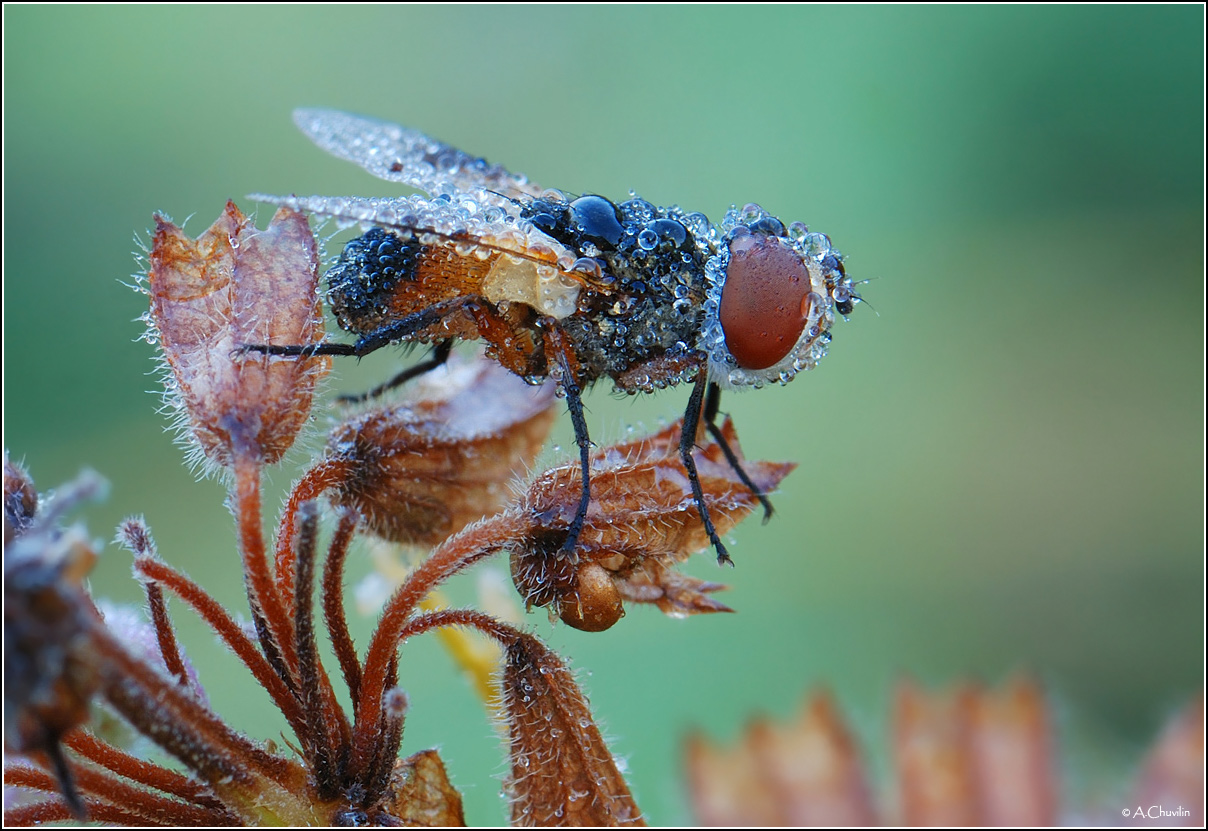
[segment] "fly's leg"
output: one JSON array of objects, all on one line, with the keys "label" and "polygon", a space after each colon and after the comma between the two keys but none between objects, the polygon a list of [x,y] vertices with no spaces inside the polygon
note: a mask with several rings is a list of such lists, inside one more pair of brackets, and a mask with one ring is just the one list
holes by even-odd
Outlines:
[{"label": "fly's leg", "polygon": [[567,535],[561,551],[568,556],[574,551],[584,524],[590,500],[590,453],[591,443],[583,408],[577,370],[577,362],[556,320],[548,318],[543,321],[543,329],[546,335],[547,349],[552,352],[553,360],[559,371],[558,383],[565,397],[571,417],[576,443],[579,449],[582,480],[580,499],[575,515],[567,530]]},{"label": "fly's leg", "polygon": [[570,413],[576,441],[580,451],[580,460],[582,476],[582,486],[579,504],[574,518],[568,528],[567,537],[563,545],[563,551],[568,553],[574,550],[583,527],[590,500],[589,454],[591,445],[583,409],[580,391],[577,384],[564,382],[563,388]]},{"label": "fly's leg", "polygon": [[707,371],[702,368],[698,375],[685,412],[679,448],[681,458],[689,477],[695,503],[707,534],[716,551],[719,565],[729,564],[733,567],[733,562],[717,533],[704,500],[703,492],[694,458],[692,452],[696,444],[696,436],[702,412],[706,389],[709,384],[707,380]]},{"label": "fly's leg", "polygon": [[407,340],[459,312],[478,303],[480,298],[473,296],[463,296],[442,301],[415,313],[403,317],[387,325],[363,335],[353,344],[325,343],[302,345],[268,345],[246,344],[239,347],[237,352],[244,353],[251,352],[275,356],[312,357],[317,356],[349,356],[362,357],[391,344]]},{"label": "fly's leg", "polygon": [[721,430],[715,423],[719,410],[721,389],[717,383],[710,382],[706,391],[703,414],[705,425],[709,433],[720,447],[728,463],[743,483],[759,501],[764,511],[763,523],[767,523],[774,511],[769,499],[753,482],[730,447]]},{"label": "fly's leg", "polygon": [[403,370],[388,381],[375,387],[364,393],[358,394],[340,395],[337,400],[344,403],[360,403],[377,397],[390,390],[400,386],[413,379],[445,364],[451,353],[453,342],[449,340],[439,341],[433,349],[430,357]]}]

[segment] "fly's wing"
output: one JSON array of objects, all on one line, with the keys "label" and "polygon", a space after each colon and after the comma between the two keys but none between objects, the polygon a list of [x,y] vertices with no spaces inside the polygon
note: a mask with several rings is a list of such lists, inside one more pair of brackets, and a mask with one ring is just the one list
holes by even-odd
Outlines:
[{"label": "fly's wing", "polygon": [[[380,227],[391,230],[404,239],[416,239],[423,245],[440,247],[460,258],[488,259],[495,255],[504,254],[558,272],[569,279],[576,268],[576,253],[526,222],[520,222],[498,206],[480,204],[468,195],[427,199],[420,196],[385,198],[368,197],[288,196],[252,194],[251,199],[292,209],[334,221],[339,230],[359,225],[363,228]],[[584,275],[576,273],[573,279],[578,282]]]},{"label": "fly's wing", "polygon": [[583,275],[574,271],[578,254],[519,218],[520,208],[541,191],[524,178],[402,126],[331,110],[305,109],[294,112],[295,122],[320,147],[339,157],[356,163],[375,176],[427,191],[433,198],[415,196],[390,198],[250,195],[257,201],[290,208],[334,221],[339,229],[360,225],[364,230],[378,226],[395,232],[399,237],[437,248],[469,268],[471,259],[487,260],[500,255],[531,264],[540,280],[556,274],[571,285],[581,283]]},{"label": "fly's wing", "polygon": [[542,191],[524,177],[431,138],[417,131],[387,122],[328,109],[299,109],[294,112],[295,123],[318,146],[335,156],[357,164],[378,178],[407,185],[434,195],[470,192],[486,203],[495,203],[499,198],[528,200]]}]

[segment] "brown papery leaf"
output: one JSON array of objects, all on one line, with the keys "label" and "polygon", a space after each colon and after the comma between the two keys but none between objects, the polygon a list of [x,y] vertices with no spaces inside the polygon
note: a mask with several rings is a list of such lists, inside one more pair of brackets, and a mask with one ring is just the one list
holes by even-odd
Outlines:
[{"label": "brown papery leaf", "polygon": [[247,457],[266,464],[276,462],[292,443],[308,415],[315,384],[329,366],[329,358],[279,359],[261,355],[237,355],[238,348],[251,344],[311,344],[323,337],[323,322],[317,293],[318,269],[317,247],[305,216],[286,209],[279,210],[266,230],[261,231],[230,201],[222,215],[195,241],[167,220],[157,216],[148,280],[151,303],[149,319],[159,338],[179,399],[176,403],[186,415],[189,431],[208,460],[227,467],[235,456]]},{"label": "brown papery leaf", "polygon": [[612,826],[645,824],[624,779],[593,720],[588,705],[567,667],[551,652],[532,636],[520,636],[508,646],[501,686],[505,721],[509,731],[511,770],[508,785],[512,798],[512,824],[528,826]]},{"label": "brown papery leaf", "polygon": [[734,750],[720,750],[698,735],[689,740],[686,751],[686,763],[691,799],[696,814],[703,824],[714,826],[760,825],[819,826],[874,825],[875,814],[857,748],[828,694],[815,694],[810,698],[797,722],[780,726],[761,718],[751,725]]},{"label": "brown papery leaf", "polygon": [[1169,722],[1145,760],[1130,802],[1131,814],[1130,824],[1135,825],[1203,827],[1205,822],[1205,720],[1204,697],[1202,693]]},{"label": "brown papery leaf", "polygon": [[399,405],[372,409],[334,428],[329,439],[328,460],[342,464],[344,472],[330,493],[334,503],[356,509],[370,531],[392,541],[432,546],[474,521],[498,512],[513,498],[512,483],[526,477],[556,417],[553,384],[533,388],[494,362],[479,357],[471,361],[455,361],[425,377],[416,391],[423,396]]},{"label": "brown papery leaf", "polygon": [[406,759],[396,761],[382,810],[384,817],[367,817],[374,824],[388,824],[382,820],[390,819],[389,823],[417,827],[459,827],[465,825],[461,794],[450,784],[444,764],[435,750],[425,750]]},{"label": "brown papery leaf", "polygon": [[[670,567],[710,544],[692,495],[691,485],[679,455],[680,422],[675,422],[652,436],[603,448],[591,455],[591,501],[574,557],[567,557],[560,547],[579,501],[580,469],[575,462],[548,471],[536,479],[515,510],[533,517],[533,529],[522,544],[514,548],[511,561],[514,582],[529,606],[554,605],[566,623],[591,632],[609,628],[621,615],[620,599],[656,604],[666,613],[677,615],[730,610],[706,595],[723,587],[677,574]],[[758,500],[726,460],[720,445],[712,441],[693,451],[706,504],[719,535],[726,533],[758,505]],[[728,419],[721,430],[759,491],[769,493],[796,466],[790,463],[744,462],[732,423]],[[602,569],[613,580],[611,589],[601,581],[597,569]]]},{"label": "brown papery leaf", "polygon": [[895,702],[894,746],[898,776],[901,819],[905,824],[1008,825],[1050,825],[1056,822],[1056,784],[1050,729],[1043,697],[1033,682],[1015,681],[996,694],[976,685],[965,685],[945,693],[927,694],[909,682],[900,683]]}]

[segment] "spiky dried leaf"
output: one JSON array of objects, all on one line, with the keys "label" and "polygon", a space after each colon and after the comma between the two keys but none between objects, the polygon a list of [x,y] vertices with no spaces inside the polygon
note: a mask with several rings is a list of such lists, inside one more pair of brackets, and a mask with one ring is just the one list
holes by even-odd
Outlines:
[{"label": "spiky dried leaf", "polygon": [[927,694],[908,681],[899,685],[895,705],[894,745],[900,795],[901,820],[907,824],[1008,825],[1052,825],[1056,819],[1056,784],[1049,725],[1042,694],[1032,682],[1016,681],[997,694],[974,685],[965,685],[947,693]]},{"label": "spiky dried leaf", "polygon": [[[530,607],[552,605],[569,625],[593,631],[609,628],[621,615],[612,595],[635,602],[655,603],[666,613],[677,615],[730,610],[706,595],[723,587],[678,574],[670,567],[710,544],[694,501],[690,482],[679,455],[680,421],[650,436],[600,449],[591,455],[591,501],[575,554],[568,557],[561,547],[579,500],[581,471],[575,462],[549,470],[536,479],[514,511],[532,518],[532,529],[520,545],[513,547],[511,560],[514,583]],[[709,442],[693,451],[704,499],[719,534],[725,534],[760,503],[731,466],[717,442]],[[796,466],[792,463],[744,462],[732,423],[728,419],[721,430],[755,485],[764,493],[770,492]],[[602,569],[612,580],[613,588],[604,587],[597,569]]]},{"label": "spiky dried leaf", "polygon": [[308,415],[315,384],[329,366],[329,358],[272,359],[262,355],[237,355],[239,348],[248,344],[312,344],[323,338],[323,322],[317,294],[318,268],[317,246],[305,216],[286,209],[279,210],[266,230],[261,231],[230,201],[222,215],[195,241],[167,220],[157,216],[148,279],[151,306],[149,318],[159,338],[174,384],[190,433],[208,460],[227,467],[235,456],[248,456],[266,464],[276,462],[292,443]]}]

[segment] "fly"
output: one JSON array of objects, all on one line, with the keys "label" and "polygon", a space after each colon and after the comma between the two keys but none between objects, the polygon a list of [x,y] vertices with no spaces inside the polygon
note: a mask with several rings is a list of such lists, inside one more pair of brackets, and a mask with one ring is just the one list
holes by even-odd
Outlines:
[{"label": "fly", "polygon": [[525,178],[402,126],[331,110],[303,109],[294,114],[296,124],[323,150],[357,164],[376,177],[410,186],[429,195],[391,198],[262,196],[252,198],[331,219],[341,228],[360,225],[366,232],[349,242],[326,276],[328,300],[340,326],[357,337],[355,342],[297,346],[248,345],[247,350],[280,356],[365,355],[392,343],[431,344],[432,354],[361,398],[373,396],[444,363],[457,340],[482,340],[491,358],[534,385],[553,377],[569,408],[582,468],[581,497],[562,550],[574,550],[590,502],[589,435],[581,398],[583,390],[605,377],[622,393],[641,393],[692,382],[679,449],[703,524],[720,562],[733,564],[709,517],[692,453],[701,421],[770,518],[772,506],[746,474],[716,424],[722,390],[785,383],[823,358],[836,314],[846,317],[860,300],[830,239],[798,222],[786,225],[754,203],[729,210],[717,225],[701,214],[656,206],[635,196],[618,204],[594,194],[576,196],[537,187]]}]

